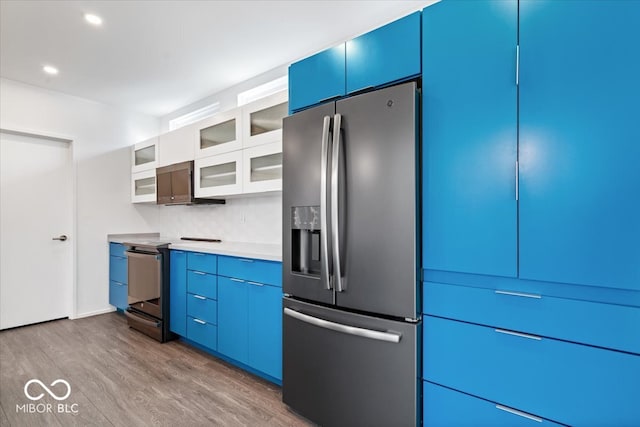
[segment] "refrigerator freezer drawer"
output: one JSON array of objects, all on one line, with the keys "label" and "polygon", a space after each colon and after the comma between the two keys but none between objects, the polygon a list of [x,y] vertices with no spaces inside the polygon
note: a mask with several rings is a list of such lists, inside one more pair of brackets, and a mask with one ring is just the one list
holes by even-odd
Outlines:
[{"label": "refrigerator freezer drawer", "polygon": [[415,426],[419,418],[419,398],[418,339],[421,325],[388,320],[340,311],[284,298],[283,333],[283,401],[297,412],[318,424],[325,426]]}]

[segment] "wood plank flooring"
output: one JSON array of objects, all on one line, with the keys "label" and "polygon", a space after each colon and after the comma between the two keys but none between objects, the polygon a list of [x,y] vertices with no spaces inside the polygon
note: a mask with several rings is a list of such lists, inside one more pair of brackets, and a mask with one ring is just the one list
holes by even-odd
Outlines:
[{"label": "wood plank flooring", "polygon": [[[281,401],[281,388],[178,341],[161,344],[136,331],[129,329],[123,316],[116,312],[77,320],[60,320],[0,332],[0,426],[187,426],[310,426],[309,422],[291,412]],[[40,380],[56,394],[63,395],[67,389],[64,385],[48,386],[57,379],[65,379],[71,385],[71,394],[65,401],[57,401],[36,383],[28,387],[32,397],[44,392],[44,398],[33,402],[24,395],[24,384],[34,378]],[[39,404],[40,413],[25,413],[20,404]],[[62,403],[68,405],[66,410],[57,406]],[[51,404],[51,412],[47,411],[45,404]]]}]

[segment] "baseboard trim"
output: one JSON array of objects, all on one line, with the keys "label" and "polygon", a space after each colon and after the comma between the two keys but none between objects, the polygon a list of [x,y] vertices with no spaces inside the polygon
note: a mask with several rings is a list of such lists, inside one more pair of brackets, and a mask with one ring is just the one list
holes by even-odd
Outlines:
[{"label": "baseboard trim", "polygon": [[98,315],[109,313],[117,310],[116,309],[115,307],[108,307],[110,308],[95,311],[77,314],[76,315],[75,317],[68,317],[73,320]]}]

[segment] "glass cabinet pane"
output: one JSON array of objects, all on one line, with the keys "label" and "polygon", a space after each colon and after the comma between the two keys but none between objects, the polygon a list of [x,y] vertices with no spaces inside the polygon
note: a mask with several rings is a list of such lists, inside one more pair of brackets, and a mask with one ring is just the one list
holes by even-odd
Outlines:
[{"label": "glass cabinet pane", "polygon": [[144,164],[155,161],[155,145],[152,145],[136,150],[134,155],[135,161],[136,166]]},{"label": "glass cabinet pane", "polygon": [[282,119],[288,115],[288,103],[286,102],[268,108],[253,112],[250,115],[250,135],[253,136],[268,132],[282,128]]},{"label": "glass cabinet pane", "polygon": [[152,177],[144,178],[135,180],[135,185],[134,183],[135,191],[135,195],[138,196],[154,194],[155,192],[155,178],[153,175]]},{"label": "glass cabinet pane", "polygon": [[200,149],[204,149],[233,141],[236,139],[236,122],[235,118],[230,120],[226,121],[200,130]]},{"label": "glass cabinet pane", "polygon": [[236,162],[228,162],[230,163],[219,164],[201,168],[200,175],[200,187],[202,188],[223,186],[226,185],[232,185],[236,183]]},{"label": "glass cabinet pane", "polygon": [[263,156],[255,157],[251,159],[250,172],[250,181],[255,182],[278,179],[282,179],[282,153],[276,153]]}]

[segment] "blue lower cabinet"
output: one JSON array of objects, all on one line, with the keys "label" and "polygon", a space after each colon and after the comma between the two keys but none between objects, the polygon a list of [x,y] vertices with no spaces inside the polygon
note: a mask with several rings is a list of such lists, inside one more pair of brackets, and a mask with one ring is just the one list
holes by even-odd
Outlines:
[{"label": "blue lower cabinet", "polygon": [[219,277],[218,290],[218,351],[223,354],[244,364],[248,364],[248,330],[249,310],[247,302],[248,290],[246,283],[242,280],[223,277]]},{"label": "blue lower cabinet", "polygon": [[218,259],[218,275],[223,276],[230,277],[277,286],[281,286],[282,282],[282,263],[271,261],[232,257],[220,256]]},{"label": "blue lower cabinet", "polygon": [[540,424],[555,426],[560,425],[537,416],[509,407],[491,402],[434,384],[425,381],[423,391],[423,426],[428,427],[523,427],[534,426]]},{"label": "blue lower cabinet", "polygon": [[217,301],[209,299],[201,295],[188,293],[187,296],[187,314],[192,317],[200,319],[212,324],[217,324]]},{"label": "blue lower cabinet", "polygon": [[252,284],[248,287],[249,325],[248,335],[249,341],[249,365],[278,379],[282,379],[282,292],[281,288],[266,285]]},{"label": "blue lower cabinet", "polygon": [[109,277],[111,281],[115,281],[121,283],[128,284],[127,258],[119,256],[110,256],[109,273]]},{"label": "blue lower cabinet", "polygon": [[192,270],[213,274],[217,274],[217,256],[213,254],[202,253],[198,252],[188,252],[187,257],[187,269]]},{"label": "blue lower cabinet", "polygon": [[127,284],[119,282],[110,281],[109,288],[109,303],[117,308],[121,310],[125,310],[128,305],[128,288]]},{"label": "blue lower cabinet", "polygon": [[183,251],[170,250],[170,330],[175,333],[183,337],[187,335],[187,325],[186,327],[187,317],[186,313],[187,307],[186,301],[187,291],[187,254]]},{"label": "blue lower cabinet", "polygon": [[187,275],[187,291],[191,293],[205,296],[211,299],[217,299],[217,276],[199,271],[188,270]]},{"label": "blue lower cabinet", "polygon": [[192,341],[215,351],[217,347],[217,327],[201,319],[200,319],[189,316],[187,318],[187,338]]},{"label": "blue lower cabinet", "polygon": [[423,353],[426,361],[423,368],[424,379],[529,413],[538,415],[567,425],[602,425],[629,426],[636,425],[640,419],[640,407],[637,403],[640,372],[640,356],[632,354],[567,342],[505,329],[487,327],[429,316],[424,317]]}]

